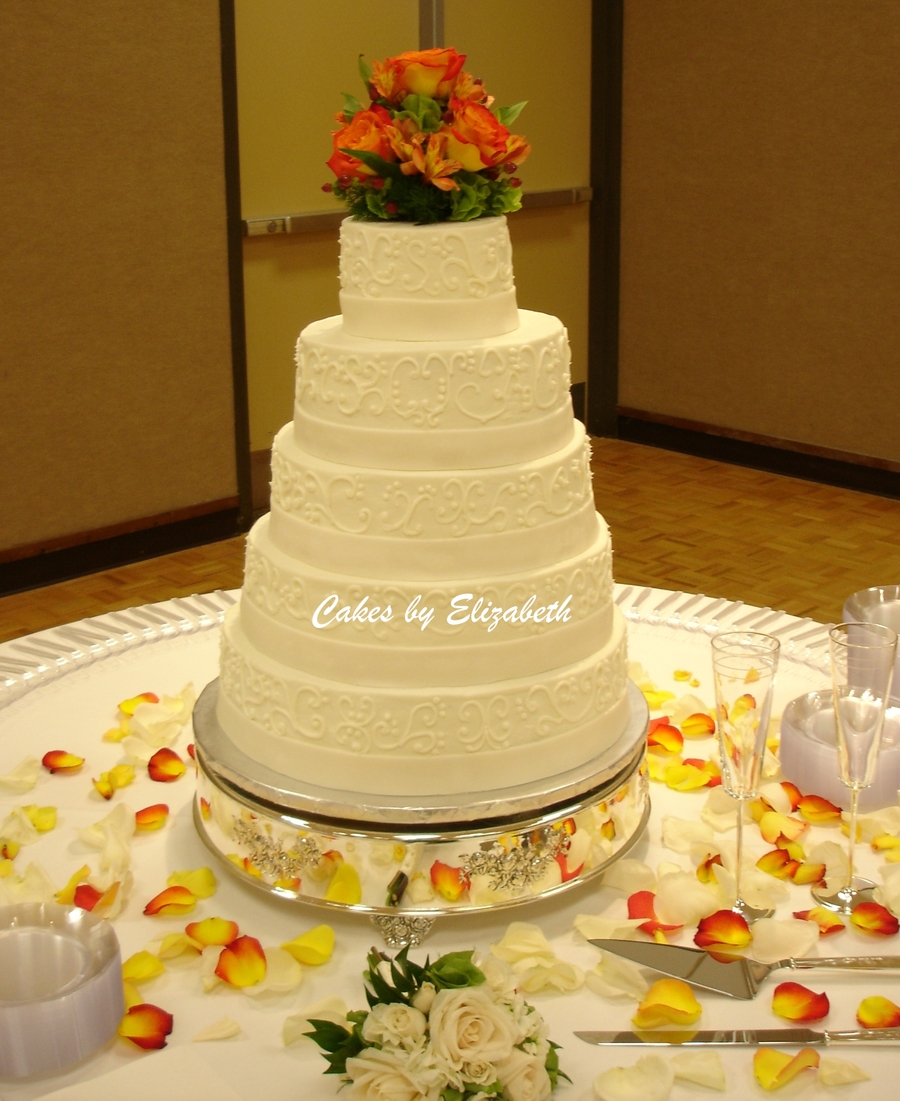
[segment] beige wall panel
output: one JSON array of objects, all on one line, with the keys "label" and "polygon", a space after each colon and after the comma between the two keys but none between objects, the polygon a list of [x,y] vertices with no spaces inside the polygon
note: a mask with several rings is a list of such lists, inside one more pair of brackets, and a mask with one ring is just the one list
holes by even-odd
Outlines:
[{"label": "beige wall panel", "polygon": [[339,5],[303,0],[236,0],[236,23],[242,202],[244,218],[306,211],[339,209],[339,204],[320,187],[334,176],[324,163],[332,153],[331,131],[337,127],[333,115],[342,109],[341,92],[348,92],[365,102],[365,90],[357,69],[360,52],[371,60],[418,48],[418,0],[396,0],[389,7],[352,0]]},{"label": "beige wall panel", "polygon": [[620,371],[619,401],[624,406],[799,443],[896,461],[900,458],[895,412],[900,405],[900,91],[900,4],[893,0],[745,0],[625,0]]},{"label": "beige wall panel", "polygon": [[218,10],[215,0],[145,4],[109,0],[98,9],[46,0],[0,6],[0,76],[3,226],[0,271],[0,386],[0,549],[104,527],[231,496],[236,491],[224,191]]},{"label": "beige wall panel", "polygon": [[445,44],[467,55],[466,69],[483,78],[487,88],[501,106],[525,100],[529,102],[513,128],[531,142],[534,149],[520,173],[527,191],[588,186],[590,184],[591,0],[568,0],[550,5],[546,0],[445,0]]}]

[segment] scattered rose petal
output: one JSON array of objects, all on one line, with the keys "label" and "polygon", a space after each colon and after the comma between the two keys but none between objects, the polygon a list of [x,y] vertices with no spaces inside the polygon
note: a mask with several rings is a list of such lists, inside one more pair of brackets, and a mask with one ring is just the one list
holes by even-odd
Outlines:
[{"label": "scattered rose petal", "polygon": [[37,863],[31,861],[21,876],[14,874],[0,879],[0,904],[6,904],[24,902],[53,902],[55,895],[54,884],[45,870]]},{"label": "scattered rose petal", "polygon": [[692,674],[690,671],[681,669],[676,669],[673,674],[673,679],[677,682],[688,682],[692,679]]},{"label": "scattered rose petal", "polygon": [[240,1034],[241,1028],[240,1024],[229,1016],[224,1016],[212,1024],[201,1030],[192,1037],[192,1042],[208,1042],[229,1039]]},{"label": "scattered rose petal", "polygon": [[266,955],[259,941],[251,936],[240,936],[228,946],[221,950],[215,972],[218,977],[231,985],[242,988],[261,982],[266,974]]},{"label": "scattered rose petal", "polygon": [[777,1016],[796,1022],[808,1022],[821,1020],[827,1015],[830,1009],[829,999],[825,993],[817,994],[801,984],[793,982],[783,982],[776,987],[773,994],[772,1009]]},{"label": "scattered rose petal", "polygon": [[796,1055],[792,1056],[780,1050],[761,1047],[755,1052],[753,1062],[754,1074],[761,1086],[767,1090],[774,1090],[782,1087],[804,1069],[816,1068],[819,1064],[819,1053],[809,1048],[804,1048]]},{"label": "scattered rose petal", "polygon": [[73,905],[75,892],[78,885],[87,880],[91,873],[91,869],[88,865],[84,865],[71,876],[66,886],[56,893],[55,897],[57,902],[62,905]]},{"label": "scattered rose petal", "polygon": [[627,997],[640,1002],[646,994],[649,986],[638,965],[629,960],[609,952],[601,951],[601,960],[585,977],[585,983],[590,990],[606,998],[618,998]]},{"label": "scattered rose petal", "polygon": [[756,863],[756,867],[768,874],[780,879],[791,878],[793,873],[799,866],[799,862],[791,859],[789,853],[783,849],[777,848],[761,856]]},{"label": "scattered rose petal", "polygon": [[740,807],[739,801],[733,798],[722,788],[718,787],[710,792],[700,814],[701,819],[716,831],[721,832],[736,828],[738,814]]},{"label": "scattered rose petal", "polygon": [[900,928],[900,921],[881,904],[874,902],[863,902],[856,906],[850,916],[851,924],[860,931],[867,934],[886,936],[891,936],[896,934]]},{"label": "scattered rose petal", "polygon": [[0,825],[0,834],[5,840],[22,846],[36,843],[39,839],[39,834],[33,823],[23,807],[14,807]]},{"label": "scattered rose petal", "polygon": [[245,994],[255,997],[265,994],[281,994],[290,992],[296,989],[302,980],[302,967],[292,955],[280,947],[269,947],[264,949],[266,969],[264,979],[254,984],[242,987]]},{"label": "scattered rose petal", "polygon": [[781,814],[776,811],[768,811],[762,815],[759,824],[760,831],[765,841],[770,844],[776,844],[781,836],[790,841],[794,841],[809,829],[809,823]]},{"label": "scattered rose petal", "polygon": [[75,889],[73,895],[73,905],[87,911],[93,911],[102,898],[102,892],[89,883],[81,883]]},{"label": "scattered rose petal", "polygon": [[680,729],[683,736],[693,738],[708,737],[715,733],[715,720],[706,712],[694,712],[680,723]]},{"label": "scattered rose petal", "polygon": [[191,940],[203,948],[214,946],[224,947],[233,943],[240,935],[238,926],[236,922],[216,917],[209,917],[197,922],[189,923],[185,928],[185,933]]},{"label": "scattered rose petal", "polygon": [[648,728],[647,742],[648,752],[659,755],[670,756],[680,753],[683,745],[683,737],[678,728],[670,724],[666,716],[655,719],[651,719]]},{"label": "scattered rose petal", "polygon": [[159,703],[159,698],[155,693],[149,692],[144,692],[123,701],[118,704],[118,710],[127,716],[131,716],[139,705],[143,703]]},{"label": "scattered rose petal", "polygon": [[223,949],[219,946],[210,946],[202,950],[199,963],[200,967],[200,978],[203,991],[208,993],[223,982],[217,973],[220,956]]},{"label": "scattered rose petal", "polygon": [[135,768],[129,764],[120,764],[115,766],[107,772],[101,773],[100,779],[91,781],[95,788],[102,797],[109,800],[114,792],[131,784],[135,778]]},{"label": "scattered rose petal", "polygon": [[818,925],[820,936],[831,935],[845,929],[845,924],[837,914],[821,906],[817,906],[805,911],[794,912],[793,917],[800,920],[814,921]]},{"label": "scattered rose petal", "polygon": [[319,966],[325,963],[330,959],[333,952],[335,941],[334,929],[327,925],[320,925],[281,945],[283,949],[289,953],[301,964],[312,966]]},{"label": "scattered rose petal", "polygon": [[794,870],[791,876],[794,883],[798,885],[805,885],[818,884],[823,882],[826,872],[826,867],[824,863],[815,864],[808,862],[803,862]]},{"label": "scattered rose petal", "polygon": [[587,940],[596,939],[641,939],[637,933],[637,927],[642,923],[640,919],[612,918],[605,916],[580,914],[575,917],[573,924],[577,931]]},{"label": "scattered rose petal", "polygon": [[779,960],[791,957],[796,958],[809,956],[818,942],[819,934],[817,924],[810,922],[799,922],[792,919],[782,920],[771,918],[764,918],[754,922],[750,955],[759,963],[773,963]]},{"label": "scattered rose petal", "polygon": [[687,1026],[695,1023],[700,1017],[702,1009],[689,984],[679,979],[665,978],[652,983],[632,1020],[634,1028],[640,1030],[656,1028],[671,1024]]},{"label": "scattered rose petal", "polygon": [[70,774],[78,772],[84,764],[85,759],[64,750],[53,750],[44,754],[41,764],[52,774]]},{"label": "scattered rose petal", "polygon": [[195,694],[192,684],[187,684],[176,697],[163,696],[161,700],[142,702],[135,707],[130,720],[129,729],[132,737],[143,742],[151,748],[157,748],[171,745],[179,735],[182,729],[190,718],[195,701]]},{"label": "scattered rose petal", "polygon": [[744,949],[751,943],[751,933],[749,927],[743,916],[730,910],[720,910],[701,920],[693,942],[699,947],[711,949],[729,949],[737,951]]},{"label": "scattered rose petal", "polygon": [[662,840],[665,847],[673,851],[686,854],[690,852],[693,845],[708,845],[712,846],[714,837],[712,828],[706,823],[666,816],[663,820],[662,827]]},{"label": "scattered rose petal", "polygon": [[143,950],[136,953],[123,962],[122,967],[123,979],[136,984],[158,977],[165,971],[165,966],[159,957],[147,951]]},{"label": "scattered rose petal", "polygon": [[713,865],[723,866],[721,854],[716,853],[706,855],[696,868],[696,875],[699,881],[705,884],[717,882],[714,874],[712,870]]},{"label": "scattered rose petal", "polygon": [[711,781],[716,778],[702,766],[702,762],[685,761],[678,765],[672,765],[666,770],[664,778],[666,784],[670,789],[681,792],[696,791],[709,786]]},{"label": "scattered rose petal", "polygon": [[652,1054],[638,1059],[633,1067],[613,1067],[595,1077],[593,1084],[594,1094],[602,1101],[666,1101],[674,1083],[674,1072],[668,1061],[660,1055]]},{"label": "scattered rose petal", "polygon": [[507,963],[514,964],[524,959],[536,958],[551,961],[555,959],[555,952],[542,931],[537,925],[523,922],[511,922],[499,943],[491,945],[490,950],[493,955]]},{"label": "scattered rose petal", "polygon": [[897,848],[900,848],[900,837],[888,834],[883,834],[873,838],[871,842],[871,846],[874,851],[880,852]]},{"label": "scattered rose petal", "polygon": [[641,690],[647,702],[650,711],[660,710],[665,703],[669,700],[675,699],[674,693],[663,690],[642,687]]},{"label": "scattered rose petal", "polygon": [[108,772],[103,772],[99,779],[92,778],[92,784],[99,795],[106,800],[110,800],[113,796],[114,790],[110,781]]},{"label": "scattered rose petal", "polygon": [[825,880],[826,889],[830,892],[835,891],[845,884],[847,876],[847,855],[845,847],[834,841],[824,841],[813,846],[808,854],[808,859],[814,863],[824,863],[826,867]]},{"label": "scattered rose petal", "polygon": [[135,827],[138,832],[150,832],[161,828],[166,822],[169,812],[169,807],[165,804],[155,804],[135,811]]},{"label": "scattered rose petal", "polygon": [[53,806],[40,807],[36,805],[28,805],[21,808],[39,833],[48,832],[56,827],[57,821],[57,808]]},{"label": "scattered rose petal", "polygon": [[680,871],[660,876],[655,902],[655,909],[660,921],[675,923],[676,927],[686,925],[693,925],[720,909],[718,894],[701,882],[694,873]]},{"label": "scattered rose petal", "polygon": [[681,763],[680,757],[670,758],[664,757],[654,754],[648,754],[645,759],[645,764],[651,781],[663,783],[670,768]]},{"label": "scattered rose petal", "polygon": [[536,993],[548,990],[554,990],[564,993],[579,989],[585,981],[584,972],[575,965],[558,959],[550,960],[536,958],[529,960],[523,960],[514,966],[517,977],[517,988],[526,993]]},{"label": "scattered rose petal", "polygon": [[358,872],[354,866],[348,862],[343,862],[338,867],[325,893],[326,900],[340,902],[347,905],[357,905],[362,899],[362,890]]},{"label": "scattered rose petal", "polygon": [[136,828],[134,812],[122,801],[107,816],[91,826],[77,830],[79,839],[90,847],[100,850],[100,871],[108,871],[114,879],[130,866],[130,842]]},{"label": "scattered rose petal", "polygon": [[344,1000],[335,995],[330,995],[320,1001],[306,1007],[285,1019],[282,1032],[283,1044],[288,1046],[301,1041],[312,1044],[310,1038],[304,1035],[312,1030],[311,1020],[325,1020],[346,1028],[348,1008]]},{"label": "scattered rose petal", "polygon": [[844,1085],[859,1081],[870,1080],[872,1077],[854,1063],[833,1057],[822,1055],[820,1059],[818,1076],[820,1084],[830,1087]]},{"label": "scattered rose petal", "polygon": [[800,798],[797,808],[802,817],[811,823],[819,825],[831,824],[840,822],[842,812],[841,808],[820,796],[814,795],[807,795]]},{"label": "scattered rose petal", "polygon": [[871,1029],[900,1027],[900,1007],[890,1000],[882,996],[874,996],[863,999],[857,1010],[856,1018],[861,1027]]},{"label": "scattered rose petal", "polygon": [[174,958],[185,953],[199,954],[202,950],[203,946],[185,933],[170,933],[157,942],[153,942],[155,946],[155,954],[162,959]]},{"label": "scattered rose petal", "polygon": [[131,982],[127,980],[123,980],[123,986],[124,1002],[126,1010],[130,1009],[134,1006],[145,1004],[144,997],[136,986]]},{"label": "scattered rose petal", "polygon": [[94,913],[102,916],[109,920],[113,920],[118,916],[128,899],[133,881],[132,875],[130,871],[123,872],[122,879],[114,882],[107,888],[103,892],[93,909]]},{"label": "scattered rose petal", "polygon": [[168,886],[179,886],[186,887],[197,899],[205,899],[211,897],[216,892],[217,884],[215,876],[211,868],[205,866],[194,870],[184,870],[173,872],[167,879]]},{"label": "scattered rose petal", "polygon": [[602,881],[604,886],[608,886],[629,894],[637,890],[655,890],[657,881],[655,873],[645,862],[626,857],[616,861],[604,874]]},{"label": "scattered rose petal", "polygon": [[687,1050],[671,1056],[670,1062],[676,1078],[721,1091],[726,1091],[726,1080],[724,1068],[720,1054],[716,1051],[693,1051]]},{"label": "scattered rose petal", "polygon": [[194,909],[197,899],[186,887],[174,886],[165,889],[151,899],[144,908],[143,913],[148,916],[167,915],[179,915],[188,913]]},{"label": "scattered rose petal", "polygon": [[158,1007],[145,1003],[132,1007],[127,1010],[118,1028],[118,1034],[143,1049],[150,1050],[166,1047],[166,1037],[173,1031],[173,1016]]},{"label": "scattered rose petal", "polygon": [[21,793],[32,789],[36,783],[41,765],[37,758],[30,756],[26,756],[11,772],[0,777],[0,790]]},{"label": "scattered rose petal", "polygon": [[638,918],[645,919],[638,927],[641,931],[665,942],[665,937],[658,938],[657,934],[676,930],[682,927],[681,924],[663,924],[657,919],[654,909],[654,893],[649,891],[641,891],[629,896],[627,901],[628,917],[632,919]]},{"label": "scattered rose petal", "polygon": [[770,782],[762,785],[759,790],[759,797],[769,809],[788,816],[794,808],[792,802],[791,795],[782,783]]},{"label": "scattered rose petal", "polygon": [[437,892],[448,901],[454,902],[459,900],[468,888],[468,880],[465,873],[461,867],[453,867],[436,860],[431,866],[430,875],[432,884]]},{"label": "scattered rose petal", "polygon": [[177,753],[167,747],[163,747],[151,756],[148,762],[148,770],[150,779],[159,782],[172,782],[180,778],[186,772],[186,766]]},{"label": "scattered rose petal", "polygon": [[858,816],[858,823],[859,839],[869,842],[875,837],[885,834],[900,835],[900,805],[895,804],[867,814]]}]

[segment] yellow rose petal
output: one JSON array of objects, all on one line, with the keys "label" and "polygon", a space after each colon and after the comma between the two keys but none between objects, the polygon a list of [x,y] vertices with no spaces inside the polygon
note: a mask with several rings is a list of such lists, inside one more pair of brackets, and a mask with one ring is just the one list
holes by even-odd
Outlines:
[{"label": "yellow rose petal", "polygon": [[136,953],[123,962],[122,967],[123,979],[136,984],[156,977],[164,972],[165,967],[159,957],[147,951],[143,950]]},{"label": "yellow rose petal", "polygon": [[126,1010],[138,1005],[145,1004],[145,999],[134,983],[128,980],[123,980],[125,1006]]},{"label": "yellow rose petal", "polygon": [[54,806],[38,807],[37,805],[28,805],[21,808],[24,812],[36,829],[40,832],[47,832],[55,828],[57,821],[57,808]]},{"label": "yellow rose petal", "polygon": [[212,896],[217,888],[217,881],[210,867],[202,867],[194,870],[182,870],[172,873],[167,880],[167,886],[184,886],[198,898],[207,898]]},{"label": "yellow rose petal", "polygon": [[113,767],[108,774],[108,779],[113,789],[120,789],[126,787],[134,781],[135,777],[135,767],[129,764],[120,764]]},{"label": "yellow rose petal", "polygon": [[320,925],[280,946],[300,963],[312,966],[318,966],[323,964],[331,958],[335,942],[335,934],[333,929],[326,925]]},{"label": "yellow rose petal", "polygon": [[360,903],[362,896],[361,885],[357,871],[352,864],[344,861],[338,867],[325,893],[325,900],[338,902],[348,905],[354,905]]}]

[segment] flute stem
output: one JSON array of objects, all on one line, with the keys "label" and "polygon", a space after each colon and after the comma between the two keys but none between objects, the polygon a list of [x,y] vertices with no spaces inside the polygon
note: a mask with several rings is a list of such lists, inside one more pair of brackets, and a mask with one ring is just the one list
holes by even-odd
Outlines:
[{"label": "flute stem", "polygon": [[738,803],[736,829],[736,852],[735,881],[736,903],[742,902],[741,889],[742,856],[743,844],[743,820],[744,802],[743,798],[739,798]]},{"label": "flute stem", "polygon": [[847,883],[848,887],[852,888],[854,875],[854,850],[857,838],[857,823],[858,811],[859,789],[853,787],[851,791],[850,820],[850,826],[848,850],[848,879]]}]

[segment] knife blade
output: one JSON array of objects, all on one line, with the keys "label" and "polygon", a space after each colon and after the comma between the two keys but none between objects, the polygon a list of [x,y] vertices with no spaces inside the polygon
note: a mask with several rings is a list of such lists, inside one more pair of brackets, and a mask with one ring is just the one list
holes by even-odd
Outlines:
[{"label": "knife blade", "polygon": [[638,941],[607,939],[590,939],[590,943],[601,949],[626,958],[640,965],[683,980],[697,987],[743,1000],[752,999],[758,992],[761,984],[771,971],[785,968],[801,970],[819,969],[880,971],[900,969],[900,956],[863,956],[790,958],[766,964],[740,957],[730,960],[718,960],[704,950],[683,946]]},{"label": "knife blade", "polygon": [[687,1046],[819,1046],[837,1044],[850,1044],[862,1041],[892,1044],[900,1041],[900,1028],[816,1031],[803,1028],[779,1029],[675,1031],[576,1031],[575,1036],[587,1043],[595,1045]]}]

